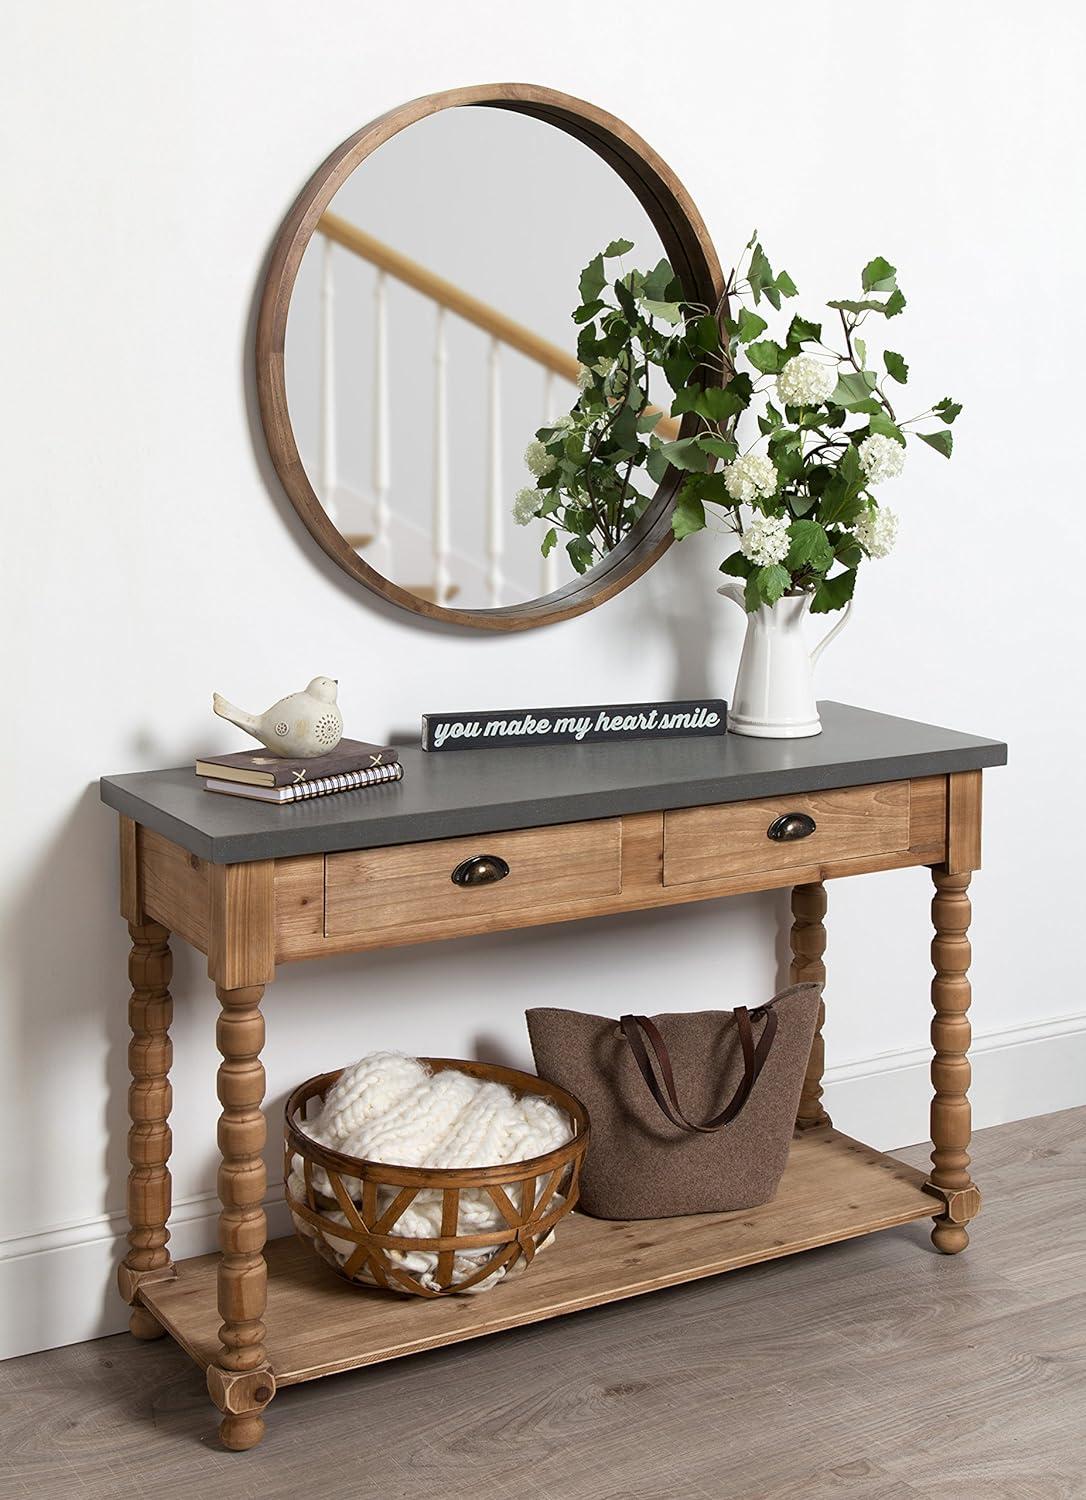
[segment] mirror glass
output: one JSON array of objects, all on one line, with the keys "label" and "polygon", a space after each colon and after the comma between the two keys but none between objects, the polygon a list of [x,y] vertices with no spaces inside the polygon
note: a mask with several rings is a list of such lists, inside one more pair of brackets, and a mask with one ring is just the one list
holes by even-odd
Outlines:
[{"label": "mirror glass", "polygon": [[468,610],[517,605],[548,594],[597,565],[628,529],[656,487],[643,473],[636,478],[646,499],[625,507],[625,517],[587,541],[562,526],[562,515],[530,516],[535,478],[524,457],[537,432],[570,412],[578,400],[577,323],[581,272],[596,254],[620,238],[633,247],[607,263],[611,279],[628,269],[652,270],[665,255],[660,238],[630,187],[586,145],[541,120],[503,109],[464,106],[440,111],[405,128],[360,163],[334,197],[305,249],[290,303],[286,337],[286,386],[291,426],[309,482],[341,536],[378,573],[423,600]]}]

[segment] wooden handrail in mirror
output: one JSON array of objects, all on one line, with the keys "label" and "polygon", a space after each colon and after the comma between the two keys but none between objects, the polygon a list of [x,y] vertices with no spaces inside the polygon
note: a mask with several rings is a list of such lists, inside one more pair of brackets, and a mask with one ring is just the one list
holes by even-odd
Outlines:
[{"label": "wooden handrail in mirror", "polygon": [[[595,566],[533,598],[488,608],[450,607],[459,587],[447,569],[447,476],[436,474],[434,497],[435,578],[410,583],[386,575],[355,549],[374,540],[369,528],[340,527],[332,516],[327,483],[319,495],[302,459],[288,401],[286,358],[288,314],[305,252],[314,238],[352,250],[375,266],[381,295],[386,274],[424,294],[437,308],[438,407],[435,412],[435,452],[449,425],[442,386],[446,310],[489,335],[492,411],[500,400],[497,359],[500,347],[509,346],[561,380],[574,380],[579,369],[575,356],[556,343],[329,208],[334,198],[358,166],[407,127],[447,110],[469,107],[509,111],[538,120],[579,141],[615,171],[636,198],[683,287],[686,300],[716,307],[722,287],[719,263],[700,216],[678,179],[644,141],[615,117],[583,101],[534,85],[501,84],[454,90],[415,100],[383,115],[337,147],[308,182],[287,217],[273,249],[258,320],[256,357],[259,400],[270,453],[286,492],[315,540],[349,575],[388,600],[426,617],[489,630],[522,629],[575,616],[613,596],[651,566],[671,543],[670,513],[682,475],[669,470],[638,520]],[[387,524],[387,460],[378,447],[373,456],[377,527]],[[501,561],[492,556],[489,575],[492,600],[501,596]],[[331,432],[324,432],[325,457],[314,466],[329,482]],[[322,382],[330,385],[333,367],[330,343],[323,353]],[[375,432],[388,428],[376,394]],[[667,418],[669,437],[697,420],[687,416],[681,428]],[[322,289],[325,317],[332,302],[330,283]],[[500,493],[486,497],[491,510],[505,503]],[[490,473],[501,473],[499,456],[494,457]],[[382,320],[377,346],[386,338]]]},{"label": "wooden handrail in mirror", "polygon": [[[326,211],[317,223],[318,233],[423,294],[429,300],[479,328],[501,344],[517,350],[539,366],[573,383],[577,382],[580,366],[576,356],[495,308],[331,211]],[[669,439],[679,435],[679,419],[664,416],[654,430]]]}]

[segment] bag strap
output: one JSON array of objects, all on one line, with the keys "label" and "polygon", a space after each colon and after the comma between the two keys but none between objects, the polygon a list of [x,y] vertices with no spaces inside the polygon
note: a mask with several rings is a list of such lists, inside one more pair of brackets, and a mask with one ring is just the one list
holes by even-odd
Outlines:
[{"label": "bag strap", "polygon": [[[727,1125],[740,1114],[768,1058],[779,1023],[771,1004],[750,1012],[744,1007],[738,1007],[733,1011],[744,1059],[744,1074],[731,1100],[717,1115],[701,1124],[688,1120],[679,1103],[672,1064],[666,1044],[656,1025],[646,1016],[626,1015],[620,1018],[620,1024],[649,1092],[667,1119],[676,1126],[689,1132],[713,1132]],[[663,1083],[663,1089],[651,1064],[642,1031],[652,1047]],[[753,1038],[752,1021],[764,1017],[765,1026],[756,1046]]]}]

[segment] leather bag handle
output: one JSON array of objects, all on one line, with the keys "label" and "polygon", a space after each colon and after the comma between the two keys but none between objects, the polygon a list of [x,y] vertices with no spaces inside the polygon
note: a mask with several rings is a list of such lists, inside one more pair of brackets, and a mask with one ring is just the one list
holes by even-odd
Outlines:
[{"label": "leather bag handle", "polygon": [[[733,1011],[744,1059],[744,1074],[731,1100],[718,1114],[701,1124],[688,1120],[679,1103],[670,1054],[658,1029],[648,1017],[628,1015],[620,1017],[620,1025],[649,1092],[664,1115],[671,1123],[688,1132],[710,1133],[719,1130],[734,1120],[742,1111],[770,1053],[778,1023],[776,1013],[770,1004],[751,1012],[745,1007],[738,1007]],[[766,1024],[756,1045],[751,1022],[764,1016]],[[659,1069],[660,1079],[656,1076],[643,1037],[648,1038]]]}]

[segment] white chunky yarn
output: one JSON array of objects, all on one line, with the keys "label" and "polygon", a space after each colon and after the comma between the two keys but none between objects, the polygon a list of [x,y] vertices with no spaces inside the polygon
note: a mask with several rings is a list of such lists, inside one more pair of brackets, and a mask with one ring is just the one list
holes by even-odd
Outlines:
[{"label": "white chunky yarn", "polygon": [[[329,1091],[318,1117],[304,1124],[307,1136],[350,1156],[392,1164],[442,1168],[488,1166],[525,1160],[557,1149],[571,1138],[568,1118],[547,1100],[531,1094],[518,1099],[508,1087],[449,1069],[433,1074],[417,1059],[388,1051],[370,1054],[345,1070]],[[421,1191],[397,1221],[391,1232],[424,1239],[440,1235],[442,1200],[440,1191]],[[459,1199],[459,1233],[486,1232],[505,1224],[488,1192],[464,1188]],[[437,1252],[392,1252],[390,1257],[434,1290]],[[348,1221],[336,1207],[326,1172],[319,1167],[312,1170],[313,1190],[322,1198],[321,1213],[339,1224]],[[456,1254],[453,1279],[459,1282],[474,1272],[491,1251]],[[294,1198],[306,1199],[302,1163],[293,1157],[289,1186]],[[344,1262],[355,1248],[350,1241],[328,1241]],[[391,1202],[396,1189],[379,1188],[379,1213]],[[361,1202],[361,1185],[357,1179],[343,1179],[347,1191]],[[503,1269],[470,1290],[485,1290],[502,1277]],[[300,1232],[313,1234],[304,1221],[296,1220]]]}]

